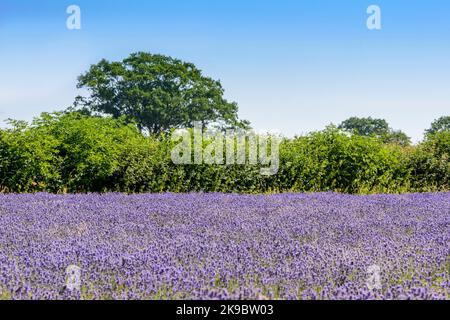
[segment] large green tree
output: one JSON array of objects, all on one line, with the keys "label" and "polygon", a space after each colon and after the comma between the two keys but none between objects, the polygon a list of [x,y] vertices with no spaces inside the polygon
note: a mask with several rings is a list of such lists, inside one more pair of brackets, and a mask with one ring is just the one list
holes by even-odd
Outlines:
[{"label": "large green tree", "polygon": [[227,101],[224,97],[224,90],[219,82],[203,75],[201,71],[193,64],[162,55],[141,52],[132,54],[121,62],[110,62],[104,59],[97,64],[91,66],[89,71],[79,77],[78,88],[88,89],[89,97],[78,97],[75,105],[91,112],[110,115],[116,118],[123,117],[136,123],[141,131],[146,131],[150,133],[160,133],[173,128],[190,127],[194,121],[200,122],[205,126],[212,124],[222,127],[247,127],[250,123],[239,120],[237,113],[238,107],[236,103]]}]

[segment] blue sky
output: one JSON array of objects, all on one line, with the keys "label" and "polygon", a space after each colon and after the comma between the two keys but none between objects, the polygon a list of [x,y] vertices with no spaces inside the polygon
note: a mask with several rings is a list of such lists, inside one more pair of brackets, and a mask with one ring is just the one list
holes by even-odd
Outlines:
[{"label": "blue sky", "polygon": [[[0,0],[0,119],[12,118],[29,120],[43,111],[61,110],[72,104],[74,97],[80,93],[76,88],[76,77],[101,59],[120,60],[136,50],[167,54],[196,64],[207,75],[222,81],[228,99],[238,102],[241,117],[250,120],[254,128],[260,130],[278,130],[289,136],[323,128],[331,122],[338,123],[351,116],[368,116],[386,118],[394,128],[403,130],[417,142],[433,120],[442,115],[450,115],[450,2],[442,0],[370,0],[271,0],[229,0],[225,1],[199,0],[181,1],[169,0],[129,1],[95,0],[50,1]],[[381,7],[382,13],[382,30],[372,32],[366,28],[366,8],[373,3]],[[66,29],[66,8],[73,3],[81,8],[82,30]]]}]

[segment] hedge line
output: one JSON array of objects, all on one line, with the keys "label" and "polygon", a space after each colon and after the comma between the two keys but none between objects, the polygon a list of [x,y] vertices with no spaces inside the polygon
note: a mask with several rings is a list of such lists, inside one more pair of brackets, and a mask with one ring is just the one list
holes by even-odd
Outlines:
[{"label": "hedge line", "polygon": [[407,147],[384,143],[378,139],[346,134],[332,127],[300,137],[283,140],[280,146],[280,161],[278,173],[272,176],[264,176],[260,174],[261,165],[175,165],[170,157],[175,143],[169,135],[145,137],[132,125],[128,125],[120,120],[85,116],[76,113],[62,114],[44,114],[29,125],[22,122],[12,122],[12,128],[0,131],[0,192],[50,192],[55,193],[78,192],[107,192],[111,191],[130,192],[233,192],[244,193],[333,191],[351,193],[389,193],[450,190],[450,132],[442,132],[429,137],[417,146]]}]

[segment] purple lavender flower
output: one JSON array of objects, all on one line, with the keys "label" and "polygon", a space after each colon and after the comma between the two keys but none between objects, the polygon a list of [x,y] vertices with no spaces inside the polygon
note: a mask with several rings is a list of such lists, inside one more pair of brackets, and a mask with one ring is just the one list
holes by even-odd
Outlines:
[{"label": "purple lavender flower", "polygon": [[[355,196],[330,193],[263,195],[201,194],[163,194],[129,195],[113,194],[63,195],[38,194],[32,195],[0,195],[0,299],[446,299],[450,298],[450,193],[425,194]],[[66,269],[69,265],[79,267],[81,279],[80,290],[66,290]],[[368,277],[380,284],[368,285]]]}]

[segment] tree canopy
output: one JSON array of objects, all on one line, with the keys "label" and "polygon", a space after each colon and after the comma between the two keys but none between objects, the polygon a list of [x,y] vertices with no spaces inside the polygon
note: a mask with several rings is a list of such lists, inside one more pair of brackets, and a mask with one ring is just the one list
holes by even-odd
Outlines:
[{"label": "tree canopy", "polygon": [[382,119],[374,119],[370,117],[366,118],[352,117],[342,122],[339,126],[339,129],[342,129],[346,131],[352,132],[359,135],[366,136],[373,136],[371,135],[381,136],[389,132],[389,125],[386,120]]},{"label": "tree canopy", "polygon": [[426,130],[426,134],[427,136],[436,134],[437,133],[445,131],[450,131],[450,116],[443,116],[433,122],[430,129]]},{"label": "tree canopy", "polygon": [[361,136],[365,136],[369,137],[371,136],[376,137],[382,139],[386,143],[393,143],[405,146],[410,144],[411,142],[410,138],[403,132],[399,130],[393,130],[389,125],[387,121],[383,119],[375,119],[370,117],[366,118],[351,117],[340,124],[338,128]]},{"label": "tree canopy", "polygon": [[236,103],[227,101],[224,97],[224,90],[220,82],[205,76],[194,64],[181,61],[167,56],[138,52],[119,62],[112,62],[105,60],[91,66],[89,71],[79,77],[78,82],[78,88],[88,89],[89,97],[78,97],[75,102],[76,106],[91,112],[110,115],[114,118],[124,117],[131,122],[135,122],[140,130],[152,133],[159,133],[173,128],[191,127],[194,121],[200,122],[205,126],[212,124],[222,127],[248,127],[249,122],[240,120],[237,115],[238,107]]}]

